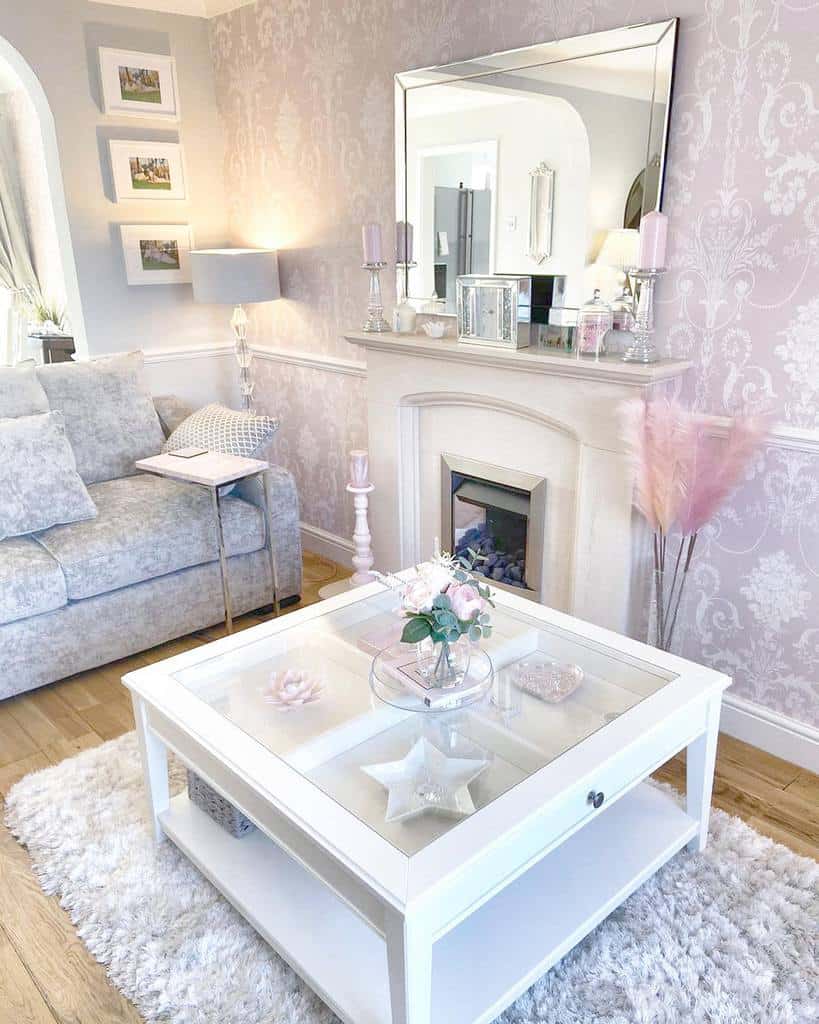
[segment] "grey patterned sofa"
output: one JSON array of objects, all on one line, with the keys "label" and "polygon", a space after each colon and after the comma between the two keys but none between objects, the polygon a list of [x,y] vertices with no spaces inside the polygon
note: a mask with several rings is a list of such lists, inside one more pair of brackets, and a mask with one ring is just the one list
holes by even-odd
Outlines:
[{"label": "grey patterned sofa", "polygon": [[[200,488],[140,473],[87,485],[98,511],[95,519],[52,527],[37,534],[0,541],[0,699],[112,661],[224,620],[215,524],[208,494]],[[224,500],[224,525],[231,593],[236,615],[271,604],[271,572],[266,548],[261,484],[255,479],[240,483]],[[301,588],[301,554],[298,499],[292,475],[278,467],[272,472],[272,519],[281,597],[285,601],[299,596]],[[166,437],[191,410],[174,397],[153,399]]]}]

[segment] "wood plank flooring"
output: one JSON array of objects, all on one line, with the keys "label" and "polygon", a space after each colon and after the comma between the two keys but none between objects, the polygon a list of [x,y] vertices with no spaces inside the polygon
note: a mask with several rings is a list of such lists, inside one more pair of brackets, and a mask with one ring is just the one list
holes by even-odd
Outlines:
[{"label": "wood plank flooring", "polygon": [[[107,981],[104,970],[86,950],[56,899],[43,894],[31,870],[28,855],[0,824],[0,1024],[140,1024],[137,1012]],[[20,777],[133,729],[131,703],[119,680],[125,672],[201,645],[223,634],[223,627],[214,627],[121,661],[0,703],[0,812],[3,797]],[[713,804],[746,820],[752,827],[801,854],[819,859],[819,777],[731,738],[720,737]],[[318,587],[347,575],[347,571],[320,557],[305,553],[303,598],[300,607],[318,601]],[[658,771],[656,776],[684,790],[685,762],[681,754]],[[236,622],[236,629],[246,628],[264,620],[267,616],[247,615]]]}]

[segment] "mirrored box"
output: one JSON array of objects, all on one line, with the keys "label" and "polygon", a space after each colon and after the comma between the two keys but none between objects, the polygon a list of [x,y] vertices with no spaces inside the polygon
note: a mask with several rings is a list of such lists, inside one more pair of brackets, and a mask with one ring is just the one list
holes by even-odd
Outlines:
[{"label": "mirrored box", "polygon": [[458,330],[459,341],[511,349],[527,348],[530,343],[532,288],[531,276],[499,276],[461,275],[456,282]]}]

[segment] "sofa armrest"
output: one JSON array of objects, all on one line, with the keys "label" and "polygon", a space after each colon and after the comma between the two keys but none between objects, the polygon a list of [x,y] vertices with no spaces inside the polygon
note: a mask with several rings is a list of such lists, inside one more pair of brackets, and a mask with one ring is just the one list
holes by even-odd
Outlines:
[{"label": "sofa armrest", "polygon": [[175,395],[153,396],[153,403],[160,421],[166,439],[185,419],[195,411],[186,401]]},{"label": "sofa armrest", "polygon": [[[284,599],[301,594],[302,580],[302,556],[299,501],[295,481],[291,473],[282,467],[270,465],[270,512],[273,544],[276,554],[280,598]],[[251,477],[236,483],[233,494],[259,507],[264,508],[264,492],[260,477]]]}]

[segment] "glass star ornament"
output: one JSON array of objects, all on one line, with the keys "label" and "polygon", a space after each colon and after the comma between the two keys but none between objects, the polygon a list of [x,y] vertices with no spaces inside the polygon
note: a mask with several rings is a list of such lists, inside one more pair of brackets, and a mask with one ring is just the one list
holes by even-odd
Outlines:
[{"label": "glass star ornament", "polygon": [[484,759],[449,758],[423,736],[413,746],[403,759],[398,761],[362,766],[363,771],[387,789],[388,795],[386,822],[405,821],[426,812],[453,818],[464,818],[476,811],[468,787],[486,768],[489,762]]}]

